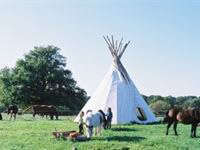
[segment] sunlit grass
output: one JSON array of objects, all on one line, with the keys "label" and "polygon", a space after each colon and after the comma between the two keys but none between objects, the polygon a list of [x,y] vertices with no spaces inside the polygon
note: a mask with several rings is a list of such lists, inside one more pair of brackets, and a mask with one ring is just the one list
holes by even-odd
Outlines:
[{"label": "sunlit grass", "polygon": [[[34,120],[31,115],[26,115],[18,116],[16,121],[10,121],[6,114],[3,114],[4,121],[0,121],[0,150],[71,150],[73,146],[81,150],[118,150],[139,149],[143,150],[144,149],[149,150],[153,149],[158,150],[178,150],[176,149],[185,150],[195,150],[200,148],[200,138],[190,138],[190,126],[187,126],[179,124],[178,129],[179,136],[174,136],[173,130],[171,128],[169,135],[165,136],[166,125],[161,124],[157,125],[121,125],[113,126],[111,130],[104,130],[100,136],[93,137],[90,141],[84,142],[76,142],[68,140],[57,140],[53,137],[51,133],[56,130],[60,130],[64,131],[69,130],[78,130],[77,124],[73,122],[73,117],[61,117],[60,120],[55,120],[53,121],[48,119],[37,117]],[[200,135],[200,133],[196,134]]]}]

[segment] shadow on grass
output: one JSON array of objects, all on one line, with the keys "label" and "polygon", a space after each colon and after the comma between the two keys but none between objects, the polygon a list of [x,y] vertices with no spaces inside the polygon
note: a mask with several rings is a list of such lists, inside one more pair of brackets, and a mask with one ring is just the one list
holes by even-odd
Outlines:
[{"label": "shadow on grass", "polygon": [[59,120],[54,119],[52,120],[48,118],[35,118],[31,117],[33,118],[20,118],[20,120],[27,121],[54,121],[59,122],[64,120],[58,119]]},{"label": "shadow on grass", "polygon": [[137,130],[132,128],[128,128],[122,127],[124,128],[111,128],[110,130],[114,131],[118,131],[127,132],[137,131]]},{"label": "shadow on grass", "polygon": [[30,121],[30,122],[35,120],[31,119],[23,119],[23,121]]},{"label": "shadow on grass", "polygon": [[112,141],[127,142],[139,142],[147,138],[136,136],[111,136],[109,137],[94,137],[90,140],[99,141]]},{"label": "shadow on grass", "polygon": [[[144,123],[131,122],[131,125],[137,124],[140,125],[159,125],[164,123],[162,122],[164,121],[160,120],[156,122],[147,123],[143,124]],[[129,123],[129,125],[130,125],[130,124]]]},{"label": "shadow on grass", "polygon": [[[176,135],[173,133],[169,134],[164,136],[169,137],[177,137],[181,136],[180,132],[178,135]],[[200,137],[200,136],[192,137],[188,135],[188,138],[191,139],[199,139]]]},{"label": "shadow on grass", "polygon": [[139,142],[147,138],[136,136],[113,136],[111,137],[104,138],[108,141],[112,141],[127,142]]}]

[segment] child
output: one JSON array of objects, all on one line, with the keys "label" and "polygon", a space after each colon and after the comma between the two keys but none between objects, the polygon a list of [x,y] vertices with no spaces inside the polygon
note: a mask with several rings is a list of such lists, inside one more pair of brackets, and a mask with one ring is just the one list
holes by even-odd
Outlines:
[{"label": "child", "polygon": [[84,112],[82,112],[84,111],[80,112],[80,116],[79,120],[78,124],[79,122],[79,132],[80,134],[84,134],[83,127],[83,120]]},{"label": "child", "polygon": [[110,107],[109,107],[106,114],[107,118],[107,128],[111,129],[109,128],[111,128],[111,124],[113,115]]}]

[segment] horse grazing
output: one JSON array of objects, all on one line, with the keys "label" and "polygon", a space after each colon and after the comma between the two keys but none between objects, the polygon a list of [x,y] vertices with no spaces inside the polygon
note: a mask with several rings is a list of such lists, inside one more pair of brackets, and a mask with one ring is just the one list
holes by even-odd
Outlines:
[{"label": "horse grazing", "polygon": [[171,125],[174,124],[173,128],[176,136],[177,134],[178,136],[177,129],[176,131],[178,122],[180,122],[184,124],[191,124],[191,135],[189,136],[194,137],[196,137],[196,129],[198,125],[199,122],[200,124],[200,109],[198,109],[194,108],[190,109],[173,108],[171,109],[166,112],[166,116],[164,118],[163,122],[167,122],[168,123],[167,128],[166,135],[168,135],[168,131]]},{"label": "horse grazing", "polygon": [[16,114],[18,113],[18,109],[17,105],[10,105],[7,110],[7,114],[9,115],[10,113],[10,118],[11,120],[13,116],[14,120],[16,119]]},{"label": "horse grazing", "polygon": [[84,123],[86,127],[86,132],[87,138],[91,138],[93,134],[93,130],[95,127],[95,134],[97,134],[101,133],[102,126],[105,130],[106,124],[106,120],[104,112],[101,110],[97,111],[99,112],[94,113],[91,111],[87,111],[84,119]]},{"label": "horse grazing", "polygon": [[58,118],[58,113],[55,106],[51,105],[33,105],[32,108],[33,113],[33,117],[35,117],[36,113],[37,114],[42,116],[47,115],[45,116],[49,115],[51,120],[53,120],[54,116],[55,116],[57,120]]}]

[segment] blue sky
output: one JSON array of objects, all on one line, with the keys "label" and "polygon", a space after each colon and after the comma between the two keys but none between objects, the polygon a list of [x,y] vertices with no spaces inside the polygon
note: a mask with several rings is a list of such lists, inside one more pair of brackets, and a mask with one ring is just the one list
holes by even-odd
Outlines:
[{"label": "blue sky", "polygon": [[106,44],[101,36],[113,34],[117,39],[123,36],[125,40],[132,42],[125,52],[122,58],[122,62],[141,93],[147,95],[161,95],[165,96],[170,95],[174,96],[187,95],[195,95],[200,96],[200,48],[200,23],[199,19],[200,9],[200,1],[196,0],[170,0],[166,1],[158,0],[100,0],[102,1],[94,0],[24,0],[15,1],[7,0],[0,0],[0,53],[0,68],[7,66],[11,67],[15,65],[16,60],[23,57],[23,55],[35,46],[40,46],[53,45],[62,49],[61,54],[67,58],[67,65],[73,73],[74,78],[78,81],[79,86],[83,88],[91,95],[101,81],[108,70],[112,59]]}]

